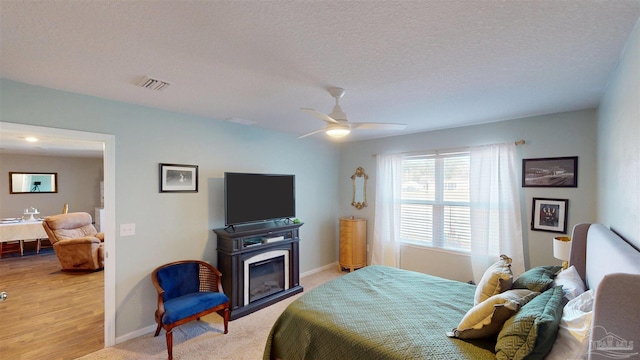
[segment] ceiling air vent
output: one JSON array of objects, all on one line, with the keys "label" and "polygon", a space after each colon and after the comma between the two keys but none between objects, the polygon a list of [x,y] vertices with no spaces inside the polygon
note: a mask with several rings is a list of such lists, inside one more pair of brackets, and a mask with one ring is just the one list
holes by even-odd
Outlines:
[{"label": "ceiling air vent", "polygon": [[137,86],[148,89],[156,91],[161,91],[170,85],[168,82],[163,81],[156,79],[150,78],[146,75],[137,85]]}]

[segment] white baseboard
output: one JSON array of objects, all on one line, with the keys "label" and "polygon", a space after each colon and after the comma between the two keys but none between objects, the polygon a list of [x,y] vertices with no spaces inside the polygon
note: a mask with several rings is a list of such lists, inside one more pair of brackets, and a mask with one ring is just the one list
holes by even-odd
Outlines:
[{"label": "white baseboard", "polygon": [[[158,324],[154,324],[141,329],[136,330],[119,337],[116,337],[116,344],[119,344],[126,341],[154,332]],[[158,335],[162,337],[162,334]]]},{"label": "white baseboard", "polygon": [[[123,335],[116,338],[115,344],[118,344],[138,337],[155,331],[157,324],[152,325],[148,326]],[[338,264],[337,262],[333,262],[335,263],[328,264],[319,268],[313,269],[300,274],[301,278],[323,271],[332,267],[337,268]],[[162,332],[161,334],[158,336],[162,336]]]},{"label": "white baseboard", "polygon": [[328,264],[319,268],[313,269],[300,274],[300,277],[303,278],[310,275],[323,271],[332,267],[333,267],[337,268],[338,264],[338,262],[333,262],[335,263]]}]

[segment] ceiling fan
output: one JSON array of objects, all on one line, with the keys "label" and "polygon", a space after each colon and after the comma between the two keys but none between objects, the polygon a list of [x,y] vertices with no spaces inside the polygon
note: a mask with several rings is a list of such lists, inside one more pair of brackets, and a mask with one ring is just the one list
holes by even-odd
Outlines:
[{"label": "ceiling fan", "polygon": [[327,90],[334,99],[335,97],[335,105],[333,108],[332,112],[327,115],[313,109],[307,108],[303,108],[301,109],[317,117],[326,122],[326,127],[300,136],[298,138],[303,138],[324,131],[328,135],[337,138],[343,137],[349,134],[352,129],[365,129],[388,130],[403,130],[406,126],[406,124],[391,123],[357,123],[348,121],[346,113],[343,112],[339,104],[339,99],[344,95],[345,90],[341,88],[334,87]]}]

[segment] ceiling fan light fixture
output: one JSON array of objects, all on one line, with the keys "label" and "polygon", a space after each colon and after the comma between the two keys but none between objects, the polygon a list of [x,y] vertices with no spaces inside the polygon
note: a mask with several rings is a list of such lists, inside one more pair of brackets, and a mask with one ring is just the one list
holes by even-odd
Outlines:
[{"label": "ceiling fan light fixture", "polygon": [[334,127],[326,130],[326,134],[332,137],[336,138],[340,138],[346,136],[352,131],[348,128],[342,127]]},{"label": "ceiling fan light fixture", "polygon": [[341,88],[329,88],[328,90],[332,97],[334,97],[336,102],[331,113],[327,115],[316,110],[308,108],[303,108],[301,109],[317,117],[326,123],[326,127],[300,136],[297,138],[302,138],[316,134],[324,131],[327,135],[336,138],[341,138],[346,136],[351,133],[351,129],[398,130],[403,130],[406,126],[405,124],[387,123],[367,123],[363,122],[353,123],[348,121],[346,113],[341,108],[339,104],[339,100],[344,94],[345,90]]}]

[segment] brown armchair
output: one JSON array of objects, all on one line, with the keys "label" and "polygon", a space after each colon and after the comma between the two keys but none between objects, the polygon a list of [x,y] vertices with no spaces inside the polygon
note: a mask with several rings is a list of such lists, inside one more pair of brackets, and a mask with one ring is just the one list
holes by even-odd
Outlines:
[{"label": "brown armchair", "polygon": [[46,217],[42,223],[57,256],[62,266],[63,270],[97,270],[103,268],[104,251],[103,249],[104,233],[98,233],[92,223],[92,219],[90,214],[83,212],[75,212]]}]

